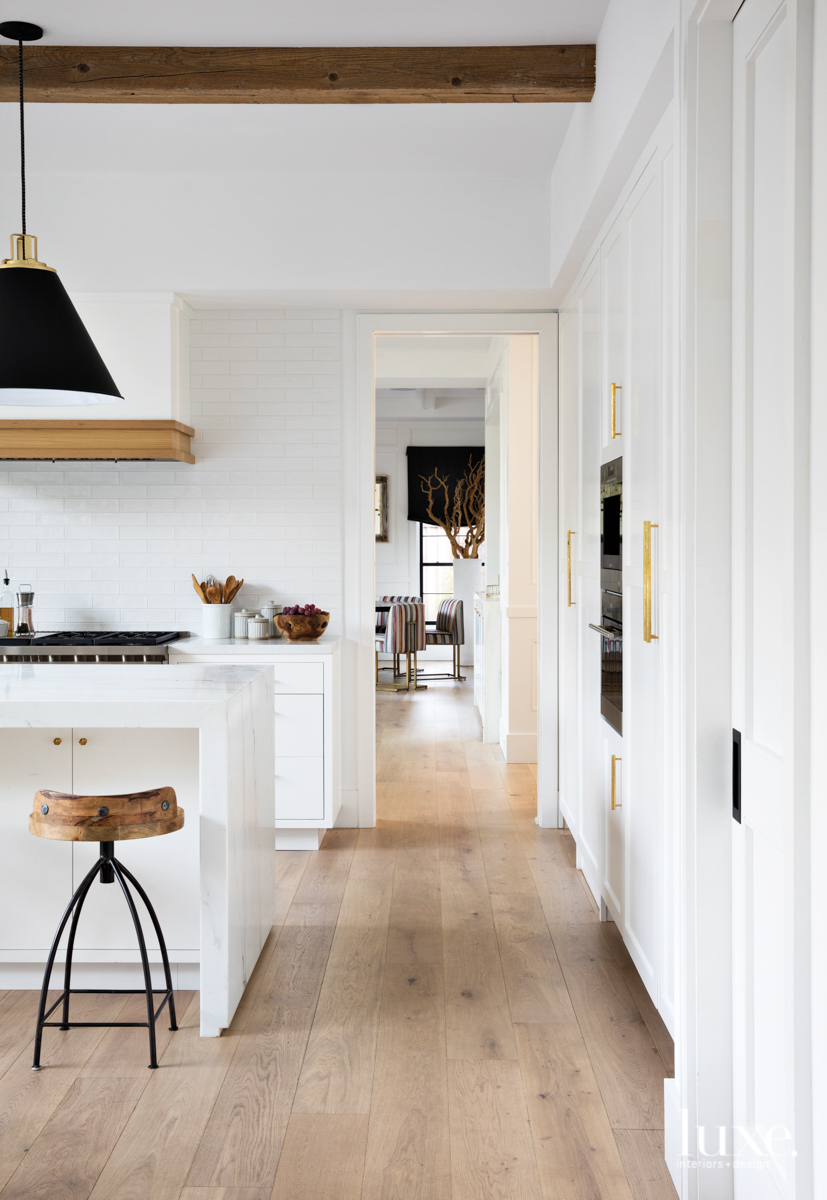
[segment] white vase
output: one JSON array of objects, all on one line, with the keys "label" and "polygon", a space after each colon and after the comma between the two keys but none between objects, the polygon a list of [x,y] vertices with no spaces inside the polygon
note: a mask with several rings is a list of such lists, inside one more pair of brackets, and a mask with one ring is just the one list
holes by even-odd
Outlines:
[{"label": "white vase", "polygon": [[231,635],[232,604],[208,604],[202,606],[203,613],[202,634],[204,638],[213,639],[229,639]]},{"label": "white vase", "polygon": [[474,594],[482,589],[482,561],[478,558],[459,558],[453,560],[453,597],[463,601],[463,614],[465,638],[460,654],[460,661],[463,666],[473,666],[473,651]]}]

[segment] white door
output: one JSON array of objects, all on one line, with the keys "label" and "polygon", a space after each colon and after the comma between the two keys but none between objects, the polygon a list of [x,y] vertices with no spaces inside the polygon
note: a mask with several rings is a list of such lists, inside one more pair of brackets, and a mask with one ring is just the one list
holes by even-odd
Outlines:
[{"label": "white door", "polygon": [[664,264],[667,256],[664,223],[663,155],[658,155],[647,168],[624,210],[627,245],[627,373],[624,394],[623,546],[624,618],[623,664],[624,680],[624,760],[623,764],[625,840],[625,940],[643,980],[654,999],[658,1000],[662,834],[664,795],[661,748],[661,671],[663,651],[658,601],[660,589],[659,562],[664,530],[662,498],[661,446],[662,416],[668,397],[664,379],[664,360],[669,334],[664,301]]},{"label": "white door", "polygon": [[786,335],[792,263],[787,244],[791,217],[787,202],[792,152],[788,130],[790,103],[787,80],[788,23],[786,5],[775,0],[746,0],[734,23],[733,268],[733,725],[740,734],[740,822],[733,821],[733,932],[734,1154],[746,1164],[734,1173],[736,1199],[769,1200],[794,1196],[794,988],[791,725],[793,693],[793,542],[792,399],[787,368],[791,348]]}]

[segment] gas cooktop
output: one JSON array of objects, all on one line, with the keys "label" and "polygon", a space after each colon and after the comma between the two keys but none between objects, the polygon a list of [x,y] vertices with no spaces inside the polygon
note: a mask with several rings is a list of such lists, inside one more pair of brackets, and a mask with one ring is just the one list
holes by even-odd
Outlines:
[{"label": "gas cooktop", "polygon": [[177,631],[60,631],[28,635],[21,635],[0,639],[0,645],[61,646],[65,647],[80,646],[108,646],[121,647],[161,645],[178,639],[181,634]]}]

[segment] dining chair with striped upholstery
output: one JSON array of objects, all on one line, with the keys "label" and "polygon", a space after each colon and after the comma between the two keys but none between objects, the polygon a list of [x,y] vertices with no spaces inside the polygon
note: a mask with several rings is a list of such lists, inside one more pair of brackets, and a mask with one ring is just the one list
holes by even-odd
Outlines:
[{"label": "dining chair with striped upholstery", "polygon": [[[417,683],[417,653],[426,647],[424,604],[410,602],[406,603],[391,603],[384,632],[376,637],[375,645],[376,659],[376,681],[378,690],[396,691],[405,690],[424,690],[424,686]],[[379,653],[391,654],[395,665],[400,655],[406,655],[406,685],[379,684]]]},{"label": "dining chair with striped upholstery", "polygon": [[[464,627],[464,607],[462,599],[448,599],[441,602],[438,611],[435,629],[426,631],[426,645],[452,645],[452,669],[450,673],[427,673],[428,678],[448,678],[463,681],[467,678],[460,673],[460,653],[465,640]],[[420,672],[420,676],[424,676],[425,672]]]},{"label": "dining chair with striped upholstery", "polygon": [[[422,598],[419,596],[386,595],[379,598],[379,603],[413,603],[422,604]],[[386,626],[386,619],[387,613],[383,612],[376,612],[375,617],[375,631],[377,637],[384,633]],[[395,655],[393,661],[393,670],[395,676],[400,674],[399,656]]]}]

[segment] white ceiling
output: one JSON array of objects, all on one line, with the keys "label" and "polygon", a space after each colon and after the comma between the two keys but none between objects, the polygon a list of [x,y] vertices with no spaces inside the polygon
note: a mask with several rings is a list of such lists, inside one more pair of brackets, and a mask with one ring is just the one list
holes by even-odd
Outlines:
[{"label": "white ceiling", "polygon": [[[43,174],[294,173],[468,175],[549,177],[575,106],[563,104],[439,105],[188,105],[30,104],[27,117],[27,167],[32,176]],[[0,20],[25,18],[44,26],[46,44],[95,45],[400,45],[526,44],[595,41],[609,0],[373,0],[113,0],[0,0]],[[0,104],[0,173],[13,176],[17,169],[15,104]]]},{"label": "white ceiling", "polygon": [[422,422],[483,422],[485,418],[485,388],[468,389],[448,387],[436,389],[410,388],[376,389],[376,423],[405,421]]},{"label": "white ceiling", "polygon": [[595,42],[609,0],[355,0],[72,0],[0,0],[0,20],[26,19],[44,27],[44,43],[70,45],[266,46],[479,45]]},{"label": "white ceiling", "polygon": [[[573,112],[574,105],[189,105],[29,104],[26,113],[27,172],[31,175],[218,173],[273,174],[480,175],[549,177]],[[1,174],[17,176],[18,106],[7,103],[0,105]]]}]

